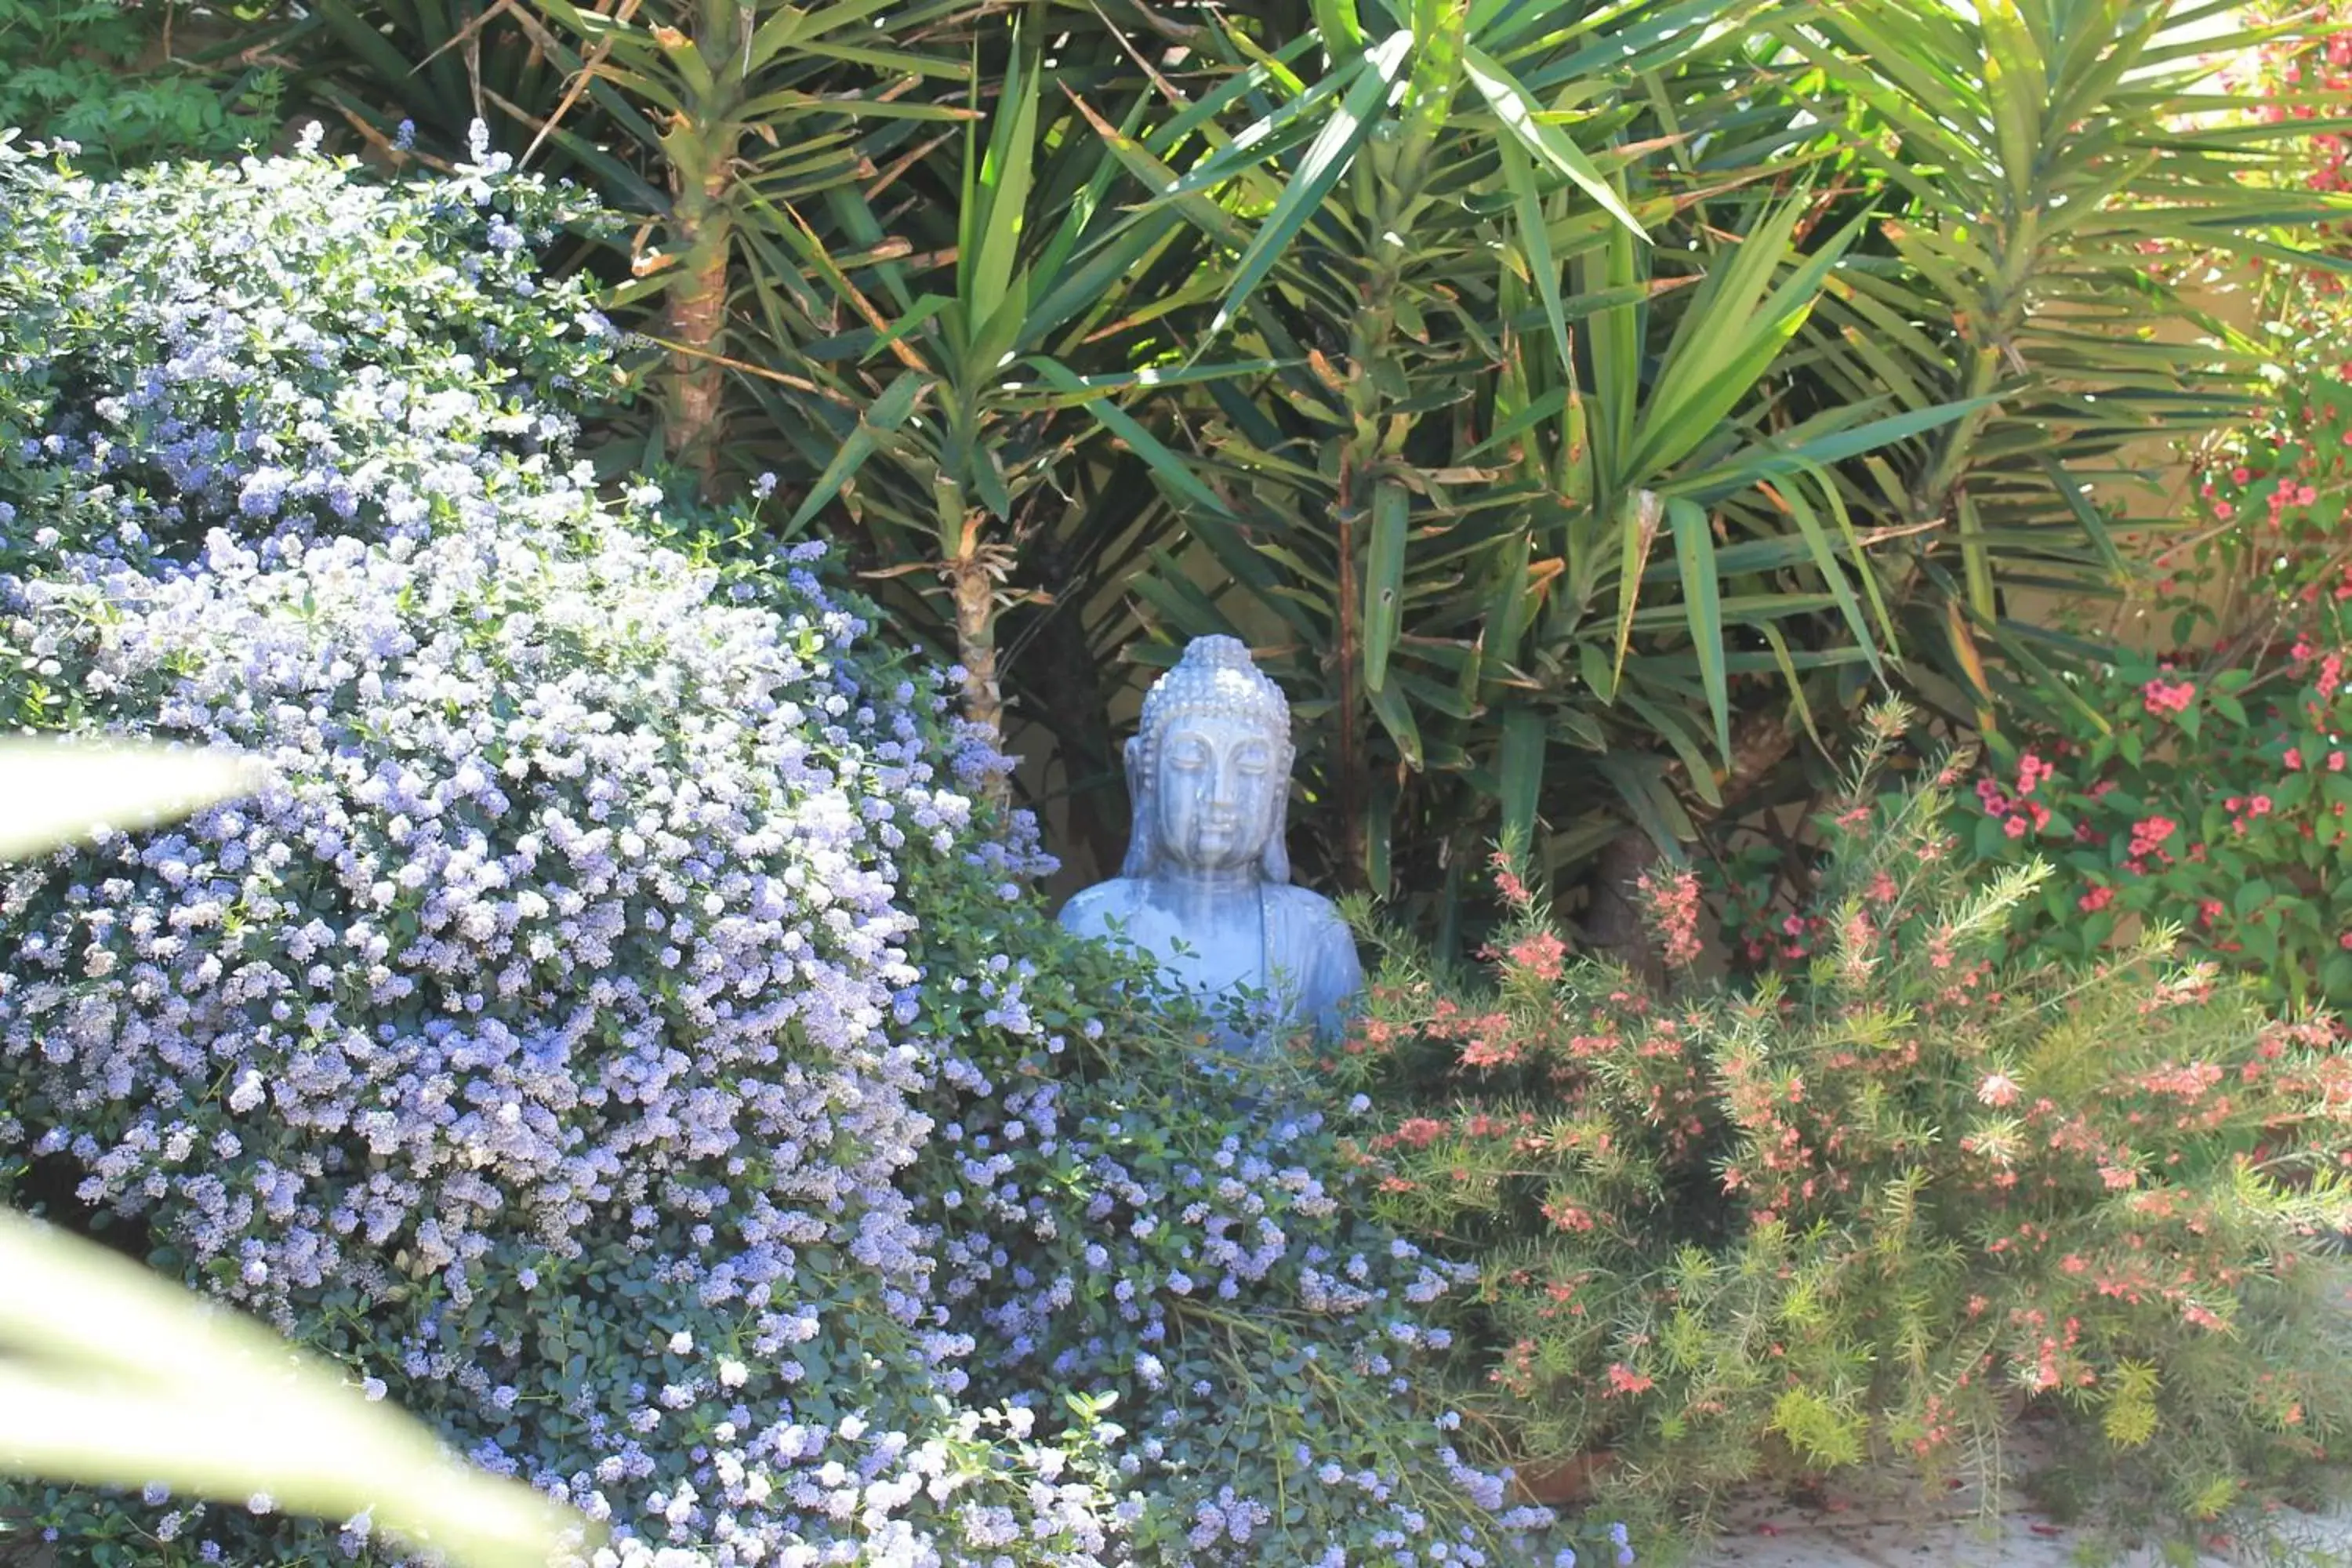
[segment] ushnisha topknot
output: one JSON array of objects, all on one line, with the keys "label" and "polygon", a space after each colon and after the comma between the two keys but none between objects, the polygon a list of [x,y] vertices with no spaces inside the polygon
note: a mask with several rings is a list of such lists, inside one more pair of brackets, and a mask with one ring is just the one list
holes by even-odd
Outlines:
[{"label": "ushnisha topknot", "polygon": [[1291,746],[1290,706],[1278,686],[1255,666],[1246,645],[1231,636],[1211,635],[1192,639],[1179,662],[1149,688],[1142,704],[1138,736],[1146,752],[1142,760],[1148,770],[1167,724],[1180,717],[1196,715],[1233,716],[1263,727],[1286,752]]}]

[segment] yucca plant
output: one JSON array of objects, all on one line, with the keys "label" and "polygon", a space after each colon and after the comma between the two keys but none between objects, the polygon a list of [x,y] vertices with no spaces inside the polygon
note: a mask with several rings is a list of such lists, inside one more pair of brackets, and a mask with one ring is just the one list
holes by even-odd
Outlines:
[{"label": "yucca plant", "polygon": [[[1859,10],[1482,6],[1425,0],[1393,25],[1339,3],[1317,7],[1315,33],[1277,50],[1229,17],[1207,28],[1244,70],[1254,124],[1196,159],[1156,200],[1276,193],[1234,266],[1219,327],[1282,366],[1249,387],[1223,385],[1184,463],[1219,504],[1183,503],[1193,539],[1260,602],[1270,652],[1306,703],[1327,858],[1339,877],[1375,887],[1453,888],[1480,863],[1479,840],[1535,834],[1539,866],[1557,871],[1613,848],[1619,874],[1695,837],[1695,820],[1784,763],[1799,733],[1843,716],[1877,676],[1945,669],[1977,693],[1976,722],[2047,667],[2054,637],[2003,616],[2004,590],[2119,583],[2129,569],[2086,485],[2115,477],[2121,445],[2210,418],[2247,388],[2234,343],[2155,342],[2167,318],[2227,338],[2142,269],[2147,247],[2222,236],[2252,247],[2284,204],[2233,182],[2263,151],[2254,131],[2184,129],[2205,64],[2180,35],[2200,16],[2159,6],[1989,5],[1968,16],[1927,0]],[[1234,601],[1211,602],[1170,568],[1138,587],[1171,632],[1233,629]]]},{"label": "yucca plant", "polygon": [[[1287,640],[1270,656],[1303,702],[1333,870],[1385,890],[1402,854],[1421,858],[1406,884],[1433,889],[1473,862],[1479,835],[1525,837],[1549,814],[1553,863],[1591,852],[1612,824],[1557,809],[1563,795],[1600,790],[1669,842],[1689,834],[1670,764],[1706,799],[1735,755],[1736,681],[1761,673],[1801,703],[1807,668],[1877,660],[1890,626],[1851,565],[1865,545],[1822,474],[1828,463],[1955,416],[1943,407],[1886,418],[1868,401],[1795,425],[1753,419],[1767,380],[1857,230],[1801,240],[1817,205],[1801,187],[1816,138],[1784,125],[1717,166],[1653,170],[1656,146],[1624,143],[1647,118],[1640,84],[1704,68],[1734,84],[1755,74],[1737,47],[1664,7],[1580,18],[1558,8],[1427,4],[1383,37],[1328,7],[1314,37],[1268,56],[1237,25],[1214,25],[1266,106],[1256,124],[1203,157],[1158,199],[1269,184],[1276,195],[1226,282],[1219,327],[1280,363],[1253,384],[1213,387],[1216,411],[1170,484],[1208,483],[1217,499],[1186,507],[1194,538],[1258,598]],[[1172,631],[1230,630],[1233,607],[1190,590],[1171,561],[1139,588]],[[1721,88],[1701,112],[1752,132]],[[1312,43],[1330,64],[1311,85],[1296,69]],[[1777,479],[1783,510],[1767,517],[1757,487]],[[1696,253],[1653,245],[1660,232],[1707,246]]]},{"label": "yucca plant", "polygon": [[[669,447],[688,467],[709,474],[716,465],[732,311],[739,289],[751,293],[772,331],[814,300],[786,249],[802,225],[796,208],[824,192],[876,174],[878,157],[911,126],[968,121],[973,109],[906,93],[928,80],[967,83],[970,67],[955,49],[924,47],[935,38],[956,43],[972,8],[967,0],[933,0],[892,13],[893,38],[877,42],[873,22],[888,0],[846,0],[809,12],[792,5],[691,0],[642,6],[621,0],[607,13],[557,0],[534,0],[585,52],[564,62],[622,122],[657,145],[670,190],[656,230],[656,247],[632,259],[636,280],[615,296],[660,295],[659,340],[677,359],[666,379]],[[566,134],[551,114],[540,129],[552,138]],[[876,126],[893,128],[900,136],[875,135]]]},{"label": "yucca plant", "polygon": [[[775,425],[819,470],[786,526],[798,529],[838,501],[857,525],[876,577],[938,576],[965,684],[965,714],[996,732],[1003,723],[995,623],[1010,603],[1051,606],[1064,582],[1040,582],[1021,570],[1028,546],[1102,553],[1139,531],[1150,486],[1087,486],[1082,476],[1119,468],[1113,438],[1136,454],[1165,456],[1160,441],[1124,410],[1143,395],[1266,368],[1264,363],[1180,364],[1182,344],[1169,324],[1201,270],[1202,248],[1192,227],[1174,210],[1124,219],[1110,196],[1126,177],[1101,136],[1119,135],[1066,76],[1047,87],[1043,41],[1018,26],[987,125],[968,125],[951,233],[904,261],[841,256],[808,224],[793,237],[793,257],[828,300],[839,333],[808,350],[802,367],[816,395],[779,384],[762,387]],[[830,193],[835,230],[865,257],[890,247],[875,200],[855,187]],[[1126,113],[1130,124],[1145,105],[1139,97]]]}]

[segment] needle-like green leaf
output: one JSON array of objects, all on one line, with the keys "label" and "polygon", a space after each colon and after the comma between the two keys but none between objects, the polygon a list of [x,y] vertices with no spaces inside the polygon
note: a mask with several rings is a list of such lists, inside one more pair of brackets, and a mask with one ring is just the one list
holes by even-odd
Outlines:
[{"label": "needle-like green leaf", "polygon": [[1341,68],[1349,81],[1339,103],[1305,153],[1276,204],[1234,268],[1234,278],[1200,347],[1225,330],[1345,172],[1389,97],[1412,47],[1412,33],[1400,29],[1356,61]]}]

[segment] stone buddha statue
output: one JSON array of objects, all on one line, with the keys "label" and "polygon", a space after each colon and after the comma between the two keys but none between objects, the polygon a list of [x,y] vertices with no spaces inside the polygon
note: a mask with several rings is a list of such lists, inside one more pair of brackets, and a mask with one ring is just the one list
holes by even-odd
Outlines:
[{"label": "stone buddha statue", "polygon": [[1211,636],[1194,639],[1145,695],[1138,734],[1125,743],[1124,765],[1133,808],[1132,837],[1119,876],[1076,893],[1060,912],[1060,924],[1077,934],[1124,938],[1156,959],[1166,975],[1211,1007],[1244,990],[1263,999],[1254,1024],[1223,1029],[1221,1047],[1254,1055],[1271,1051],[1285,1032],[1310,1022],[1326,1039],[1336,1034],[1364,981],[1353,938],[1328,899],[1291,884],[1284,835],[1293,751],[1287,700],[1235,637]]}]

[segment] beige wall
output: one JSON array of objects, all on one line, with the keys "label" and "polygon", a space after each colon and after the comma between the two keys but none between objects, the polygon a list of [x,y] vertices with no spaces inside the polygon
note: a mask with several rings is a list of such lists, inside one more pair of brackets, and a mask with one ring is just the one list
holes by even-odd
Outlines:
[{"label": "beige wall", "polygon": [[[2178,437],[2168,436],[2141,440],[2118,454],[2116,466],[2139,471],[2138,479],[2095,484],[2092,499],[2120,515],[2156,520],[2168,527],[2117,541],[2126,556],[2137,561],[2193,534],[2200,522],[2193,494],[2194,476]],[[2075,604],[2045,593],[2027,591],[2011,597],[2011,614],[2019,619],[2061,624],[2075,616],[2084,630],[2143,651],[2167,647],[2171,642],[2170,616],[2154,615],[2143,590],[2116,600]],[[2189,303],[2233,330],[2251,332],[2258,322],[2250,273],[2212,275],[2187,291]],[[2175,320],[2163,322],[2153,335],[2158,342],[2193,342],[2202,334],[2191,324]],[[2229,585],[2217,582],[2200,596],[2218,610],[2224,609]]]}]

